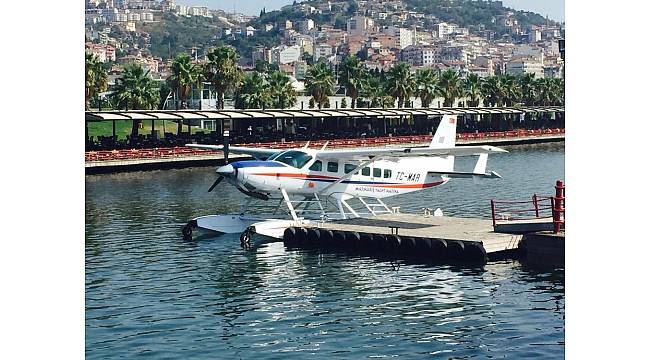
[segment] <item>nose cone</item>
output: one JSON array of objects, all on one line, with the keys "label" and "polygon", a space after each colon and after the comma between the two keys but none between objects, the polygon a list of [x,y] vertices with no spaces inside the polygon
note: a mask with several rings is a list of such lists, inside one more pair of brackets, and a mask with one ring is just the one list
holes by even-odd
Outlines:
[{"label": "nose cone", "polygon": [[216,173],[222,176],[229,176],[234,174],[235,170],[232,165],[229,164],[224,166],[219,167],[216,171]]}]

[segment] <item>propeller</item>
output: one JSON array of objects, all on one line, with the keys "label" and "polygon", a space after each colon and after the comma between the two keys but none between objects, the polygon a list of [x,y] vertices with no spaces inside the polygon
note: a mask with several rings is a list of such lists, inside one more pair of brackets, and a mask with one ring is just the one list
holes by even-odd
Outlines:
[{"label": "propeller", "polygon": [[224,177],[220,175],[210,187],[208,191],[208,193],[212,191],[224,178]]},{"label": "propeller", "polygon": [[[228,168],[229,154],[229,131],[225,130],[223,133],[224,138],[223,141],[224,165],[216,170],[219,176],[211,186],[208,190],[208,193],[212,191],[224,178],[224,175],[230,175],[233,171],[232,167]],[[224,173],[223,169],[227,169]]]},{"label": "propeller", "polygon": [[237,175],[237,170],[231,165],[225,165],[216,169],[216,173],[218,177],[208,190],[208,192],[211,192],[224,178],[228,176],[232,176],[236,177]]}]

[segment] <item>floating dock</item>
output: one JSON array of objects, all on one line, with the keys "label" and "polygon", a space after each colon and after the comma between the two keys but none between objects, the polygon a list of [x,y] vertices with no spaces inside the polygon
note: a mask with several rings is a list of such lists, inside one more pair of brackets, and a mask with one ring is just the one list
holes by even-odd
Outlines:
[{"label": "floating dock", "polygon": [[441,216],[402,214],[382,214],[372,218],[359,218],[326,222],[318,222],[303,226],[286,228],[282,239],[288,248],[308,248],[378,254],[384,256],[400,258],[419,258],[423,260],[456,260],[481,262],[514,254],[518,251],[523,234],[510,234],[493,232],[492,220]]}]

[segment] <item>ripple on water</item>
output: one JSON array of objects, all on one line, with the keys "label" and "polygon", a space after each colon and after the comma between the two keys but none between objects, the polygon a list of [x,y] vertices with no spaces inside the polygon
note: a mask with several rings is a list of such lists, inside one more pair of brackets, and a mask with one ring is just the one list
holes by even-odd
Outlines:
[{"label": "ripple on water", "polygon": [[[217,197],[205,194],[214,177],[210,168],[86,176],[86,356],[90,359],[128,357],[140,354],[158,358],[246,358],[259,357],[364,358],[381,357],[418,358],[514,358],[529,357],[558,358],[564,356],[564,270],[539,271],[514,261],[491,262],[483,267],[433,266],[404,264],[395,272],[389,263],[370,258],[285,250],[282,244],[273,244],[248,253],[238,247],[238,237],[225,235],[193,242],[181,241],[179,228],[188,218],[208,213],[234,211],[242,196],[225,185]],[[423,207],[441,207],[446,213],[489,217],[489,198],[516,199],[536,193],[548,195],[555,180],[564,177],[564,152],[562,147],[515,148],[511,153],[492,156],[490,166],[505,177],[501,180],[490,180],[476,186],[470,181],[453,181],[444,186],[388,200],[391,205],[402,206],[402,211],[419,211]]]}]

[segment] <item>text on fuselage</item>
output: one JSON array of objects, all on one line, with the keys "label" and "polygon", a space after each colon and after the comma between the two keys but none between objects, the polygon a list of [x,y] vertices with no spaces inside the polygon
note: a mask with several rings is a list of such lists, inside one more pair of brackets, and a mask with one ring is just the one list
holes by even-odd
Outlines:
[{"label": "text on fuselage", "polygon": [[419,181],[420,177],[420,173],[415,173],[397,172],[396,175],[396,180],[401,181],[406,180],[404,181],[415,182]]}]

